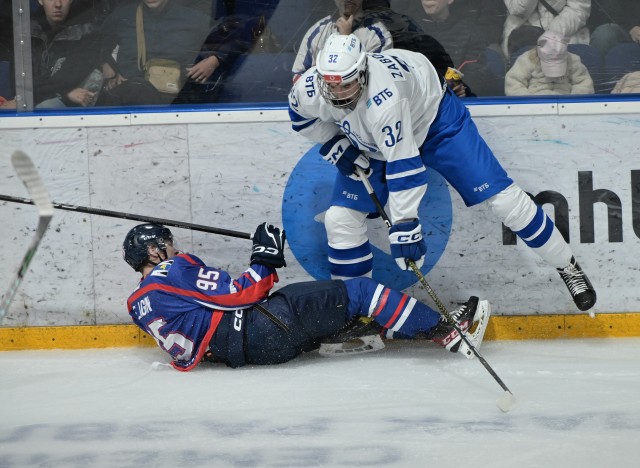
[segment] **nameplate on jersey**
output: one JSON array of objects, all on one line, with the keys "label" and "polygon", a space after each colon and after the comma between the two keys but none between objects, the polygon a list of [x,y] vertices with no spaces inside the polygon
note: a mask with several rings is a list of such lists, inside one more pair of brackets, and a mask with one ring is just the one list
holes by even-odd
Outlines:
[{"label": "nameplate on jersey", "polygon": [[396,81],[402,81],[406,80],[405,73],[409,73],[410,69],[406,62],[395,56],[380,54],[371,54],[371,57],[377,60],[388,68],[390,72],[391,77]]}]

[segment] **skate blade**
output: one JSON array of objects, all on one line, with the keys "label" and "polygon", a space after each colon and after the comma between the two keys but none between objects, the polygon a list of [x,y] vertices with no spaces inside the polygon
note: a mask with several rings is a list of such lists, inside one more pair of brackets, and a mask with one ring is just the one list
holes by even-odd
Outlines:
[{"label": "skate blade", "polygon": [[386,347],[382,339],[379,335],[372,335],[357,338],[343,343],[321,343],[319,350],[319,355],[326,357],[331,357],[355,354],[367,353],[377,351]]},{"label": "skate blade", "polygon": [[[476,314],[474,316],[474,322],[471,327],[466,333],[466,337],[477,350],[479,350],[486,331],[491,313],[491,308],[490,303],[486,300],[482,300],[478,302]],[[458,352],[463,354],[468,359],[472,359],[476,356],[473,351],[463,339]]]}]

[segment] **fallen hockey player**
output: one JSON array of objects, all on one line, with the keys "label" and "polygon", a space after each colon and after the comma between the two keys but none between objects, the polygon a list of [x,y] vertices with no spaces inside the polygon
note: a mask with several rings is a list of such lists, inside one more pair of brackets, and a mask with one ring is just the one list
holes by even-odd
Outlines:
[{"label": "fallen hockey player", "polygon": [[[197,256],[177,251],[170,229],[158,224],[142,224],[135,227],[126,235],[123,245],[123,255],[126,262],[143,276],[139,285],[127,301],[129,313],[136,325],[153,337],[161,348],[172,356],[171,366],[180,371],[189,371],[205,360],[224,363],[233,368],[245,365],[267,365],[287,362],[305,352],[317,349],[324,342],[323,354],[335,355],[376,350],[384,346],[379,334],[389,338],[432,340],[452,352],[459,352],[469,358],[474,356],[469,347],[450,323],[436,312],[410,296],[384,286],[368,278],[293,283],[269,294],[278,279],[276,269],[286,266],[284,255],[285,233],[277,227],[263,223],[255,231],[249,268],[237,279],[233,280],[227,272],[204,264]],[[473,346],[480,346],[490,315],[489,303],[472,296],[467,302],[450,314]],[[359,345],[344,345],[345,341],[361,337],[365,340]],[[364,317],[372,319],[368,323],[360,320]],[[466,333],[472,327],[474,333]]]}]

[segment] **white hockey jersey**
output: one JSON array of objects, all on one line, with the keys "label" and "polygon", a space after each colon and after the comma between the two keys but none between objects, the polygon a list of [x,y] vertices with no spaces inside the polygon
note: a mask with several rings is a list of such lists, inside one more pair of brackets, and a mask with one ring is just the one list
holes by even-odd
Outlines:
[{"label": "white hockey jersey", "polygon": [[[305,72],[292,88],[289,98],[289,111],[293,129],[313,141],[323,143],[341,132],[368,157],[386,161],[386,174],[389,191],[390,218],[393,224],[401,220],[418,218],[418,207],[426,189],[426,169],[422,163],[419,148],[423,143],[436,116],[445,87],[431,63],[421,54],[399,49],[389,49],[386,53],[368,53],[368,83],[354,110],[335,108],[323,99],[317,88],[315,66]],[[415,182],[421,172],[425,172],[418,187]]]}]

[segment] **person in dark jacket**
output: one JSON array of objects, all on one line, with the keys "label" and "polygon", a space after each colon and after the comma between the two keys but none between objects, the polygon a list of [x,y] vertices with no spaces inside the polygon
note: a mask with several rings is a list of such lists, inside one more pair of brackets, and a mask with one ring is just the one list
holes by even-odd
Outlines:
[{"label": "person in dark jacket", "polygon": [[[391,34],[393,41],[393,48],[404,49],[421,53],[427,57],[439,74],[445,76],[449,68],[455,68],[454,62],[448,52],[439,41],[425,32],[417,21],[406,15],[397,12],[392,9],[388,0],[364,0],[362,7],[363,16],[353,22],[353,30],[362,27],[367,27],[376,22],[382,22]],[[453,91],[460,97],[471,97],[476,96],[470,87],[464,82],[456,82],[447,80]]]},{"label": "person in dark jacket", "polygon": [[[110,61],[110,57],[100,53],[100,38],[96,27],[89,15],[77,14],[73,8],[73,0],[38,0],[42,8],[34,13],[31,25],[31,36],[34,104],[36,108],[85,107],[94,105],[102,86],[102,77],[101,68]],[[8,101],[5,106],[11,105],[15,101]]]},{"label": "person in dark jacket", "polygon": [[173,101],[179,89],[174,94],[158,91],[145,77],[145,69],[139,62],[139,51],[137,35],[137,16],[140,9],[147,61],[154,59],[170,61],[178,65],[181,73],[181,81],[190,80],[203,83],[211,76],[219,65],[218,58],[213,54],[208,54],[196,63],[196,59],[201,55],[201,48],[209,31],[209,18],[198,11],[171,0],[142,0],[126,3],[115,9],[104,21],[101,28],[103,37],[102,51],[108,53],[116,52],[116,69],[111,73],[105,73],[105,88],[107,92],[102,105],[168,104]]},{"label": "person in dark jacket", "polygon": [[457,69],[463,73],[464,80],[478,96],[494,96],[503,95],[502,82],[488,69],[486,61],[486,48],[493,44],[499,50],[499,41],[504,21],[506,17],[506,9],[503,3],[489,2],[466,2],[462,0],[430,0],[422,2],[426,16],[421,22],[424,31],[441,43],[451,57]]},{"label": "person in dark jacket", "polygon": [[588,26],[591,32],[590,45],[598,49],[603,56],[613,47],[618,44],[633,42],[640,44],[640,3],[636,1],[606,0],[592,0],[591,5],[591,11],[588,22]]}]

